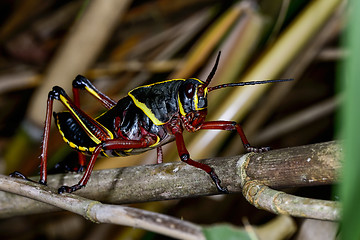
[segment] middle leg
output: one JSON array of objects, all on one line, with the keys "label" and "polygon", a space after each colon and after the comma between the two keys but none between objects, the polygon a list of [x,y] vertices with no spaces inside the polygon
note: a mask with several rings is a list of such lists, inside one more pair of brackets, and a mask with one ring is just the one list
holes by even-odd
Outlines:
[{"label": "middle leg", "polygon": [[229,193],[227,188],[221,186],[221,181],[215,172],[213,168],[212,168],[206,164],[195,161],[190,158],[190,155],[185,146],[184,139],[181,131],[173,129],[173,134],[175,135],[175,139],[178,151],[181,161],[182,161],[190,165],[203,170],[204,171],[209,174],[209,175],[215,184],[216,186],[218,191],[222,193]]}]

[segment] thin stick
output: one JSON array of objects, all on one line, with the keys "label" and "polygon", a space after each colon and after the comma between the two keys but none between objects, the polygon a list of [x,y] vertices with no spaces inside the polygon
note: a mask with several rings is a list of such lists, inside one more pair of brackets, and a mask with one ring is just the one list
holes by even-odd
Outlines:
[{"label": "thin stick", "polygon": [[134,208],[115,205],[103,204],[99,202],[71,194],[63,194],[61,195],[45,186],[33,182],[20,179],[12,178],[6,176],[0,175],[0,189],[8,192],[13,193],[49,204],[50,204],[59,208],[70,211],[80,215],[91,221],[99,223],[109,223],[140,228],[175,238],[180,239],[205,239],[200,227],[191,223],[165,215],[151,212]]},{"label": "thin stick", "polygon": [[260,182],[256,181],[247,181],[244,186],[243,190],[243,194],[248,201],[257,208],[269,211],[277,214],[290,215],[296,217],[302,217],[318,219],[336,221],[340,220],[340,202],[313,199],[302,197],[296,196],[272,189],[268,187]]}]

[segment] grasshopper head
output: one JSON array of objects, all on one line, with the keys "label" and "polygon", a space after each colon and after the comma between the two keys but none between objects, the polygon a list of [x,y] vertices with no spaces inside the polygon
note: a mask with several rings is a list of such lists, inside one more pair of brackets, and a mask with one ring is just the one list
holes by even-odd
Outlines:
[{"label": "grasshopper head", "polygon": [[184,116],[192,112],[201,111],[207,109],[207,97],[208,89],[207,87],[211,81],[216,71],[219,61],[221,52],[219,52],[212,70],[207,78],[205,82],[195,78],[186,79],[179,89],[179,99],[180,113]]},{"label": "grasshopper head", "polygon": [[179,89],[179,103],[180,113],[185,116],[191,112],[194,112],[206,109],[207,107],[207,89],[208,88],[204,87],[204,83],[198,79],[192,78],[190,78],[183,82]]}]

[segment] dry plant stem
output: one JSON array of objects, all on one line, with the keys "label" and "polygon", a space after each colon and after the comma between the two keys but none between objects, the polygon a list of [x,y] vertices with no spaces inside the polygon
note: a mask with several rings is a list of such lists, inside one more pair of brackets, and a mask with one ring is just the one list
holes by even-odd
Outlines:
[{"label": "dry plant stem", "polygon": [[267,44],[273,43],[276,37],[279,33],[284,24],[285,18],[289,9],[290,2],[289,0],[286,0],[282,1],[281,7],[279,10],[278,16],[274,24],[273,29],[269,37],[268,36]]},{"label": "dry plant stem", "polygon": [[[45,6],[48,5],[41,1],[37,0],[38,1],[25,1],[20,3],[22,4],[15,4],[15,9],[13,12],[3,24],[3,25],[0,30],[0,42],[2,43],[17,30],[20,28],[21,24],[22,24],[26,21],[28,21],[31,17],[35,16],[38,12],[42,10],[43,8],[42,9],[43,3]],[[29,9],[33,9],[30,12]]]},{"label": "dry plant stem", "polygon": [[271,124],[259,133],[253,140],[257,144],[262,145],[263,143],[270,142],[274,139],[277,139],[284,135],[308,125],[316,120],[323,118],[328,115],[335,112],[336,108],[340,105],[341,101],[341,96],[335,96],[320,102],[309,107],[305,109],[295,113],[283,119],[278,121]]},{"label": "dry plant stem", "polygon": [[[283,33],[278,39],[259,59],[241,78],[239,81],[247,81],[257,79],[275,79],[288,65],[302,49],[305,45],[315,34],[342,1],[338,0],[320,0],[311,2]],[[207,118],[213,120],[217,119],[240,121],[254,104],[270,85],[259,85],[246,88],[235,88],[224,100],[216,112],[209,114]],[[227,135],[219,134],[219,131],[206,131],[197,133],[189,144],[188,151],[195,155],[207,154],[210,149],[217,149],[217,143],[225,139]]]},{"label": "dry plant stem", "polygon": [[255,231],[258,238],[256,239],[263,240],[271,240],[288,239],[292,236],[297,232],[297,224],[294,219],[290,216],[284,215],[280,215],[263,225],[256,227],[255,226]]},{"label": "dry plant stem", "polygon": [[213,13],[213,9],[207,7],[207,9],[200,11],[184,20],[172,27],[166,30],[143,41],[130,51],[128,59],[137,59],[142,57],[146,53],[163,44],[172,40],[169,47],[168,45],[165,50],[158,54],[154,60],[165,60],[171,58],[186,41],[187,43],[189,38],[193,37],[194,34],[197,34],[210,19]]},{"label": "dry plant stem", "polygon": [[292,87],[296,84],[296,80],[300,78],[308,66],[312,63],[323,47],[338,35],[342,28],[341,19],[343,19],[345,14],[345,7],[343,3],[322,28],[307,45],[295,60],[288,66],[286,71],[281,75],[285,77],[291,76],[295,81],[285,84],[276,85],[269,94],[268,101],[264,101],[262,107],[252,114],[244,125],[248,136],[256,135],[254,133],[269,117],[274,110],[281,102]]},{"label": "dry plant stem", "polygon": [[[230,192],[241,192],[242,185],[247,181],[254,179],[260,181],[270,187],[278,188],[288,186],[296,187],[327,184],[331,184],[338,181],[339,172],[341,167],[342,149],[339,143],[333,142],[323,143],[271,151],[264,153],[213,159],[201,161],[213,167],[220,178],[224,187],[228,188]],[[115,203],[119,204],[183,198],[217,194],[217,190],[209,176],[198,169],[180,162],[154,165],[147,165],[117,169],[94,171],[86,187],[75,193],[87,198],[108,203]],[[0,218],[52,211],[56,210],[48,205],[0,191]],[[83,174],[58,174],[49,176],[48,183],[50,187],[57,188],[64,184],[69,185],[76,184]],[[0,190],[7,186],[0,185]]]},{"label": "dry plant stem", "polygon": [[[338,202],[299,197],[269,188],[267,184],[277,187],[295,186],[297,181],[302,180],[310,185],[314,182],[328,181],[327,178],[338,179],[339,172],[329,171],[329,168],[341,167],[340,161],[333,162],[333,159],[342,159],[342,147],[333,145],[329,142],[322,145],[314,146],[306,149],[307,154],[299,154],[305,146],[293,148],[284,154],[273,151],[267,156],[263,157],[262,154],[250,154],[244,155],[240,161],[240,175],[242,179],[242,191],[244,196],[251,204],[260,209],[266,210],[278,214],[284,214],[293,216],[336,221],[340,219],[340,205]],[[293,171],[298,171],[302,173],[294,179],[289,173]],[[277,176],[278,184],[272,184],[272,178],[267,176]],[[272,161],[280,158],[282,160],[273,166]],[[321,172],[322,177],[319,180],[317,172]],[[315,161],[316,163],[310,166],[310,161]],[[262,169],[258,171],[260,164]],[[296,167],[294,167],[293,163],[296,163]]]},{"label": "dry plant stem", "polygon": [[37,86],[40,82],[40,75],[36,74],[34,71],[30,70],[26,70],[22,71],[18,71],[13,73],[6,74],[3,74],[0,78],[0,94],[3,94],[8,92],[30,88]]},{"label": "dry plant stem", "polygon": [[248,201],[250,203],[256,207],[265,210],[278,214],[290,215],[296,217],[301,217],[318,219],[336,221],[340,219],[340,204],[334,201],[330,201],[313,199],[295,196],[287,193],[271,189],[262,183],[255,180],[245,182],[243,189],[243,194]]},{"label": "dry plant stem", "polygon": [[180,25],[178,31],[180,34],[179,36],[175,36],[174,40],[160,53],[155,57],[155,60],[165,60],[169,59],[173,56],[192,38],[203,28],[206,23],[208,23],[213,13],[213,9],[205,9],[188,18],[184,23]]},{"label": "dry plant stem", "polygon": [[72,194],[67,194],[61,195],[45,186],[40,185],[32,182],[20,179],[16,179],[5,176],[0,176],[0,188],[5,191],[13,193],[39,201],[50,204],[59,208],[73,212],[82,216],[91,221],[99,223],[109,223],[140,228],[180,239],[204,239],[204,237],[200,227],[194,224],[168,216],[134,208],[113,205],[103,204],[97,201],[91,200]]},{"label": "dry plant stem", "polygon": [[178,71],[175,71],[169,78],[186,78],[191,76],[209,57],[214,48],[221,40],[225,36],[227,32],[246,9],[253,8],[253,4],[249,3],[249,1],[242,1],[236,4],[221,16],[201,38],[199,41],[202,44],[197,44],[189,53],[187,60],[184,64],[179,65]]},{"label": "dry plant stem", "polygon": [[334,142],[327,142],[325,143],[308,145],[270,151],[266,154],[253,154],[250,156],[246,165],[246,172],[247,180],[257,180],[270,187],[280,188],[329,184],[339,180],[342,155],[342,147]]},{"label": "dry plant stem", "polygon": [[339,60],[344,59],[348,56],[349,56],[349,51],[345,50],[347,49],[339,48],[332,48],[328,47],[330,48],[324,49],[322,50],[317,57],[317,60],[322,61],[335,61]]},{"label": "dry plant stem", "polygon": [[48,93],[54,85],[59,85],[69,92],[71,89],[71,82],[77,74],[82,73],[93,63],[104,46],[122,14],[130,2],[129,0],[123,1],[114,1],[116,0],[106,1],[97,0],[90,1],[83,15],[73,26],[63,44],[50,64],[44,77],[44,82],[34,95],[29,107],[27,115],[32,121],[40,126],[42,125],[45,117],[46,101],[43,100],[47,98]]},{"label": "dry plant stem", "polygon": [[105,75],[109,75],[121,73],[122,71],[133,72],[147,71],[153,73],[160,73],[167,72],[172,70],[179,64],[180,60],[176,59],[172,60],[161,61],[153,61],[141,62],[136,60],[130,61],[120,61],[107,63],[106,65],[98,66],[94,68],[89,70],[86,75],[90,75],[92,79]]},{"label": "dry plant stem", "polygon": [[[103,48],[123,12],[129,4],[130,0],[119,1],[115,0],[102,1],[100,0],[92,0],[89,4],[83,14],[69,31],[68,35],[54,57],[44,75],[42,84],[35,92],[27,110],[27,114],[25,122],[32,124],[30,129],[25,127],[29,136],[39,136],[42,130],[37,126],[43,126],[45,117],[46,101],[49,92],[53,86],[58,85],[64,88],[68,93],[71,92],[71,83],[75,76],[86,71],[96,59],[98,55]],[[29,141],[26,142],[20,134],[17,134],[7,150],[5,156],[7,171],[10,172],[16,170],[23,157],[22,155],[25,151],[18,150],[25,148]],[[57,112],[60,108],[61,104],[54,104],[54,111]],[[18,140],[22,145],[15,144]],[[40,139],[33,139],[37,141]]]}]

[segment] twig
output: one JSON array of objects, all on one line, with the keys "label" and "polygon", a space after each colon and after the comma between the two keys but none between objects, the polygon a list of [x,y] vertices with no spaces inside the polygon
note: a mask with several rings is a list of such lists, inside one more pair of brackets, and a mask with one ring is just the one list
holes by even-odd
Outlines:
[{"label": "twig", "polygon": [[[338,202],[299,197],[269,188],[266,184],[273,185],[271,178],[265,177],[265,175],[270,176],[282,176],[279,178],[288,179],[282,182],[288,182],[283,185],[280,183],[274,185],[284,187],[291,182],[301,180],[310,184],[315,181],[325,181],[327,177],[336,178],[333,173],[327,171],[327,165],[333,166],[341,163],[332,161],[335,154],[337,160],[342,159],[342,148],[339,146],[330,146],[330,143],[326,143],[315,150],[314,148],[307,148],[308,156],[310,157],[304,159],[298,155],[302,148],[307,146],[293,148],[282,157],[281,164],[271,165],[273,157],[269,156],[264,157],[269,161],[262,162],[263,156],[259,155],[251,154],[244,155],[239,161],[241,181],[242,183],[242,193],[249,203],[260,209],[263,209],[278,214],[283,214],[292,216],[336,221],[340,219],[340,205]],[[303,174],[297,180],[292,178],[288,173],[292,171],[298,171]],[[317,179],[316,172],[322,171],[323,179]],[[264,162],[264,168],[258,172],[255,170]],[[310,166],[310,162],[315,160],[316,164]],[[293,162],[297,163],[294,169]],[[270,154],[276,154],[275,150]],[[329,153],[333,156],[329,158]],[[282,154],[279,152],[278,157]]]},{"label": "twig", "polygon": [[0,188],[1,190],[13,193],[49,204],[65,210],[67,210],[83,216],[87,219],[99,223],[110,223],[140,228],[180,239],[204,239],[204,237],[200,227],[194,224],[168,216],[143,210],[115,205],[103,204],[97,201],[91,200],[72,194],[67,194],[61,195],[49,188],[32,182],[0,175]]},{"label": "twig", "polygon": [[292,216],[318,219],[335,221],[340,219],[340,204],[334,201],[330,201],[313,199],[295,196],[287,193],[271,189],[260,182],[254,180],[252,181],[247,181],[244,186],[243,190],[243,194],[248,201],[257,208],[266,210],[273,213],[278,214],[290,215]]}]

